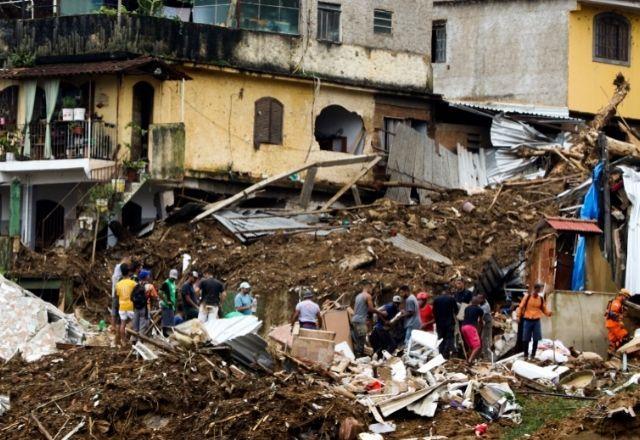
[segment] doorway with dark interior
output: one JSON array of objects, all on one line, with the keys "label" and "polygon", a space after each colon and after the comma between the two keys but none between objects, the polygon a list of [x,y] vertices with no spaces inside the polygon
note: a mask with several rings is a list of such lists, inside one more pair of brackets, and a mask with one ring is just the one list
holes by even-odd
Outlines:
[{"label": "doorway with dark interior", "polygon": [[140,81],[134,85],[133,90],[132,118],[131,125],[131,159],[137,160],[138,159],[148,160],[149,127],[153,120],[154,98],[154,89],[152,85],[144,81]]},{"label": "doorway with dark interior", "polygon": [[63,236],[64,232],[64,218],[65,214],[63,206],[56,202],[51,200],[44,199],[36,201],[35,230],[35,251],[41,251],[47,249]]},{"label": "doorway with dark interior", "polygon": [[134,202],[129,201],[123,206],[122,211],[122,226],[130,232],[133,233],[137,232],[141,229],[142,225],[142,207],[138,204]]}]

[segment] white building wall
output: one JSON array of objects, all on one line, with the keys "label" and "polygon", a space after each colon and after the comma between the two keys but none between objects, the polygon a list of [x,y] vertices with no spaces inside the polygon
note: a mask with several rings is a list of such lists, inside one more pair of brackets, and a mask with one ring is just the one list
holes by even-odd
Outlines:
[{"label": "white building wall", "polygon": [[569,10],[576,5],[573,0],[506,1],[489,0],[481,2],[471,1],[434,1],[433,20],[446,20],[447,46],[447,60],[443,63],[433,63],[434,93],[442,94],[448,99],[459,100],[505,102],[567,107],[568,83],[568,30]]}]

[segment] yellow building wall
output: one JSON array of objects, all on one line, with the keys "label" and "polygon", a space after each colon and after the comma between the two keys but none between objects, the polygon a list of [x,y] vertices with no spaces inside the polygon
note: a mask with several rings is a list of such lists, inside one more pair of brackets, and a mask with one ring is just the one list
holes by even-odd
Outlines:
[{"label": "yellow building wall", "polygon": [[[569,27],[569,69],[568,106],[571,111],[590,113],[595,113],[602,107],[607,104],[614,91],[613,81],[618,72],[622,73],[631,83],[631,92],[619,108],[620,113],[623,117],[640,119],[640,82],[636,83],[640,76],[640,14],[636,14],[623,10],[582,5],[581,9],[570,12]],[[594,45],[594,17],[601,12],[615,12],[626,17],[630,21],[631,29],[630,60],[629,66],[594,61],[593,57]],[[548,55],[553,58],[553,53]]]},{"label": "yellow building wall", "polygon": [[[337,104],[357,113],[363,120],[367,134],[364,153],[371,153],[370,141],[373,131],[374,98],[371,93],[331,86],[322,86],[317,91],[312,82],[303,82],[262,76],[254,74],[207,70],[188,70],[192,80],[185,83],[184,118],[186,136],[185,171],[192,175],[222,175],[230,171],[255,180],[274,175],[313,161],[351,157],[351,154],[326,151],[321,151],[314,137],[313,121],[324,107]],[[284,105],[283,145],[261,145],[257,150],[253,144],[254,121],[254,102],[263,97],[274,97]],[[167,81],[162,84],[163,99],[166,104],[158,118],[153,119],[157,123],[181,122],[181,99],[179,82]],[[317,179],[338,183],[346,182],[361,169],[361,165],[319,169]]]}]

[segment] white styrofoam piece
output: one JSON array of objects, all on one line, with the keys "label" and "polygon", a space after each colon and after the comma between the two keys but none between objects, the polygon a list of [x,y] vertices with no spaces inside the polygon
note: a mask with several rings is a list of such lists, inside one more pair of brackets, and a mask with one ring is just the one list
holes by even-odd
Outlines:
[{"label": "white styrofoam piece", "polygon": [[353,352],[346,341],[344,341],[335,345],[335,352],[340,354],[346,358],[352,361],[355,361],[355,356]]},{"label": "white styrofoam piece", "polygon": [[438,355],[423,365],[417,370],[418,372],[423,374],[428,372],[434,368],[435,368],[446,363],[446,359],[440,354],[438,354]]}]

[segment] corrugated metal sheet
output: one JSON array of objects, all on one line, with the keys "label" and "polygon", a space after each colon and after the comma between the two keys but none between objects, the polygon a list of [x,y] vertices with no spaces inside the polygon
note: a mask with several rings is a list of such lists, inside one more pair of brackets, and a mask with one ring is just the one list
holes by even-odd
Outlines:
[{"label": "corrugated metal sheet", "polygon": [[271,235],[279,232],[283,233],[292,232],[303,232],[307,230],[320,235],[325,235],[342,228],[336,227],[331,227],[325,224],[320,224],[318,216],[304,215],[292,217],[282,217],[268,213],[264,211],[252,209],[245,210],[228,210],[216,212],[213,216],[217,221],[237,237],[243,243],[254,241],[264,236]]},{"label": "corrugated metal sheet", "polygon": [[557,118],[571,120],[577,120],[574,118],[569,118],[569,109],[566,107],[555,107],[524,104],[508,103],[481,102],[469,101],[448,101],[453,105],[457,107],[469,107],[478,109],[487,110],[494,112],[509,113]]},{"label": "corrugated metal sheet", "polygon": [[487,173],[485,155],[485,150],[481,148],[477,153],[465,148],[463,145],[457,144],[458,162],[459,187],[468,191],[476,191],[486,187],[489,183]]},{"label": "corrugated metal sheet", "polygon": [[273,359],[267,350],[268,344],[263,338],[255,334],[248,334],[243,336],[237,337],[225,343],[231,348],[231,355],[233,359],[247,367],[252,368],[259,366],[269,370],[273,369],[274,363]]},{"label": "corrugated metal sheet", "polygon": [[159,59],[151,57],[140,57],[135,59],[123,60],[114,60],[93,62],[49,64],[28,67],[0,69],[0,79],[26,79],[50,77],[63,77],[96,74],[130,73],[132,74],[149,73],[159,67],[164,72],[163,76],[172,79],[191,79],[188,75],[176,69]]},{"label": "corrugated metal sheet", "polygon": [[589,220],[578,219],[558,217],[547,217],[545,220],[552,228],[558,231],[565,231],[583,233],[587,234],[590,233],[600,234],[604,231],[600,229],[595,221]]},{"label": "corrugated metal sheet", "polygon": [[397,235],[386,240],[400,249],[423,257],[427,259],[447,265],[451,265],[453,261],[439,253],[433,249],[406,237],[401,234],[397,234]]},{"label": "corrugated metal sheet", "polygon": [[247,334],[256,332],[261,327],[262,323],[256,316],[250,315],[236,317],[209,321],[205,324],[203,326],[213,345],[217,345]]},{"label": "corrugated metal sheet", "polygon": [[494,147],[513,148],[522,145],[534,146],[539,145],[548,145],[554,143],[554,139],[550,138],[529,125],[519,121],[515,121],[501,115],[496,115],[493,119],[490,132],[491,138],[491,142]]}]

